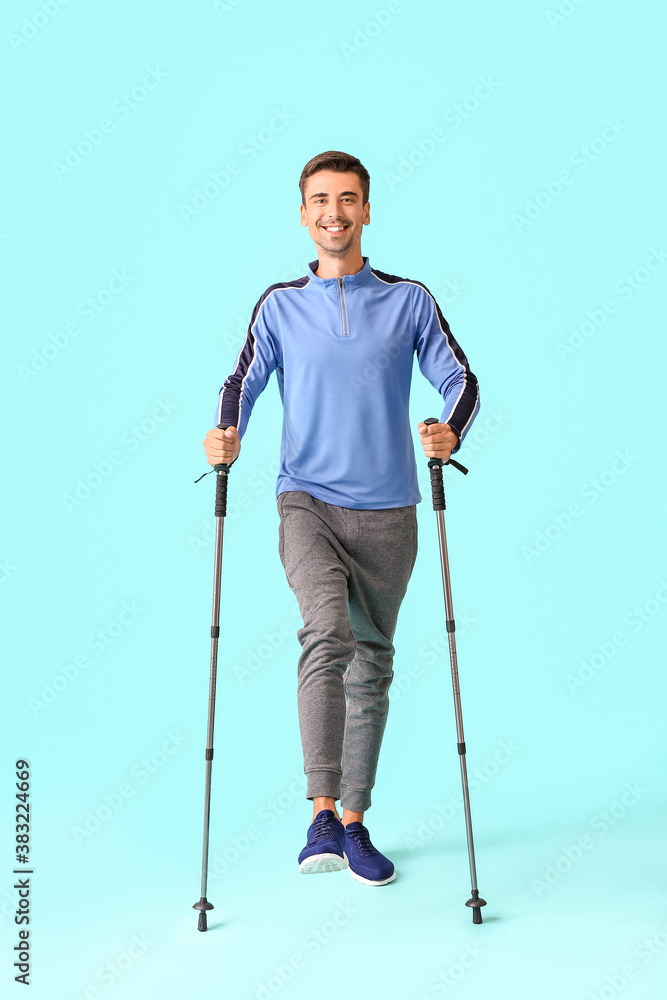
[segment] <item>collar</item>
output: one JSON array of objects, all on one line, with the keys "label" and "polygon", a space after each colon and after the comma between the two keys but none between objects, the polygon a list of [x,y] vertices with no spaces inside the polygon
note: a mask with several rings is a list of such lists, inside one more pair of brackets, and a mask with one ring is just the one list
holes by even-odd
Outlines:
[{"label": "collar", "polygon": [[[361,285],[369,279],[372,273],[368,257],[362,257],[364,263],[362,268],[355,274],[343,276],[343,287],[347,289]],[[319,277],[315,270],[318,266],[319,262],[317,259],[308,263],[308,269],[310,281],[314,286],[318,286],[324,289],[330,288],[338,284],[338,280],[336,277],[326,278]]]}]

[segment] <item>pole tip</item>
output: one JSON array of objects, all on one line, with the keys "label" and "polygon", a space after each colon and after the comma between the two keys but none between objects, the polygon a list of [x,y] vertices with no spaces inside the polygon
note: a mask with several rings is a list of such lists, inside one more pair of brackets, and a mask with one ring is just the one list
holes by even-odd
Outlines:
[{"label": "pole tip", "polygon": [[485,900],[479,897],[479,890],[472,890],[472,895],[465,905],[472,908],[472,918],[474,924],[480,924],[483,922],[482,918],[481,907],[487,905]]},{"label": "pole tip", "polygon": [[209,903],[206,897],[202,897],[197,903],[193,904],[193,908],[199,911],[198,926],[198,931],[207,931],[207,917],[206,915],[207,911],[213,909],[213,904]]}]

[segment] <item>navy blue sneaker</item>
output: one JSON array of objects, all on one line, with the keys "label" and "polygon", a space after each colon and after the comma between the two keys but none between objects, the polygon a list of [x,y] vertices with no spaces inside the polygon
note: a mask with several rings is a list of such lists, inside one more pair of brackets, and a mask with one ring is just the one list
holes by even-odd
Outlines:
[{"label": "navy blue sneaker", "polygon": [[344,850],[349,862],[350,873],[354,879],[368,885],[384,885],[394,880],[396,875],[393,863],[376,849],[371,843],[368,830],[362,823],[355,821],[344,827],[345,833]]},{"label": "navy blue sneaker", "polygon": [[348,867],[348,860],[344,852],[345,836],[345,829],[342,823],[330,809],[323,809],[318,813],[308,830],[306,845],[298,857],[300,872],[304,874],[313,873],[320,873],[340,870]]}]

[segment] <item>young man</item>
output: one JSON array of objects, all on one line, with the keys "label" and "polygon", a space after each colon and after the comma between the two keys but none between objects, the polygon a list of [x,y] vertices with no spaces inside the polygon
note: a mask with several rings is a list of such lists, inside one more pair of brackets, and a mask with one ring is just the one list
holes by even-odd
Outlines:
[{"label": "young man", "polygon": [[[417,426],[425,456],[447,460],[459,447],[479,408],[478,382],[431,294],[422,283],[375,270],[360,250],[361,229],[370,222],[369,174],[356,157],[330,150],[309,160],[300,176],[301,222],[315,243],[318,254],[305,277],[272,285],[259,298],[234,369],[220,389],[216,423],[230,424],[227,430],[210,429],[203,443],[209,464],[235,461],[254,404],[275,368],[284,410],[279,474],[275,493],[280,517],[279,555],[302,616],[297,695],[308,799],[313,800],[313,819],[298,860],[302,874],[349,868],[353,878],[370,885],[383,885],[395,879],[394,864],[374,847],[362,819],[370,803],[388,708],[397,617],[417,555],[416,504],[420,499],[408,404],[414,352],[422,372],[444,398],[441,423]],[[341,799],[342,823],[335,801]]]}]

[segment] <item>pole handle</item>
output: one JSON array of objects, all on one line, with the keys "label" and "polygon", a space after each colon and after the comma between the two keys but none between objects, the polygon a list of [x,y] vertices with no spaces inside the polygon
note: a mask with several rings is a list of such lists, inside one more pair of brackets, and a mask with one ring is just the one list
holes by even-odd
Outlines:
[{"label": "pole handle", "polygon": [[[219,517],[224,518],[226,514],[227,492],[227,482],[229,471],[229,465],[225,463],[215,464],[213,471],[216,473],[215,518]],[[231,425],[220,422],[216,429],[226,430]]]},{"label": "pole handle", "polygon": [[[214,465],[214,471],[217,472],[222,471],[229,472],[229,465],[222,463]],[[230,425],[225,423],[221,423],[217,425],[217,429],[226,430]]]},{"label": "pole handle", "polygon": [[[441,469],[443,465],[452,465],[467,477],[468,471],[464,465],[452,458],[448,458],[446,462],[443,462],[441,458],[430,458],[428,464],[430,469],[434,465],[439,465]],[[428,417],[422,422],[426,424],[439,424],[440,422],[437,417]]]},{"label": "pole handle", "polygon": [[[463,466],[451,458],[446,462],[439,458],[429,458],[428,465],[430,472],[433,508],[436,511],[446,509],[443,476],[442,469],[443,465],[451,465],[456,468],[464,474],[467,474],[468,470]],[[434,417],[428,417],[423,422],[428,425],[440,422]]]},{"label": "pole handle", "polygon": [[[224,463],[220,463],[215,465],[213,468],[208,470],[208,472],[203,474],[194,481],[195,484],[205,477],[204,476],[213,472],[217,473],[221,472],[225,473],[225,483],[227,475],[231,466]],[[217,425],[217,429],[226,430],[230,425],[222,423]],[[218,477],[219,480],[222,477]]]},{"label": "pole handle", "polygon": [[[443,460],[436,458],[429,459],[429,468],[434,464],[438,464],[442,469],[443,464],[451,465],[465,475],[467,475],[469,470],[461,464],[451,458],[447,462],[443,462]],[[435,423],[439,423],[438,419],[434,417],[428,417],[423,422],[428,425]]]}]

